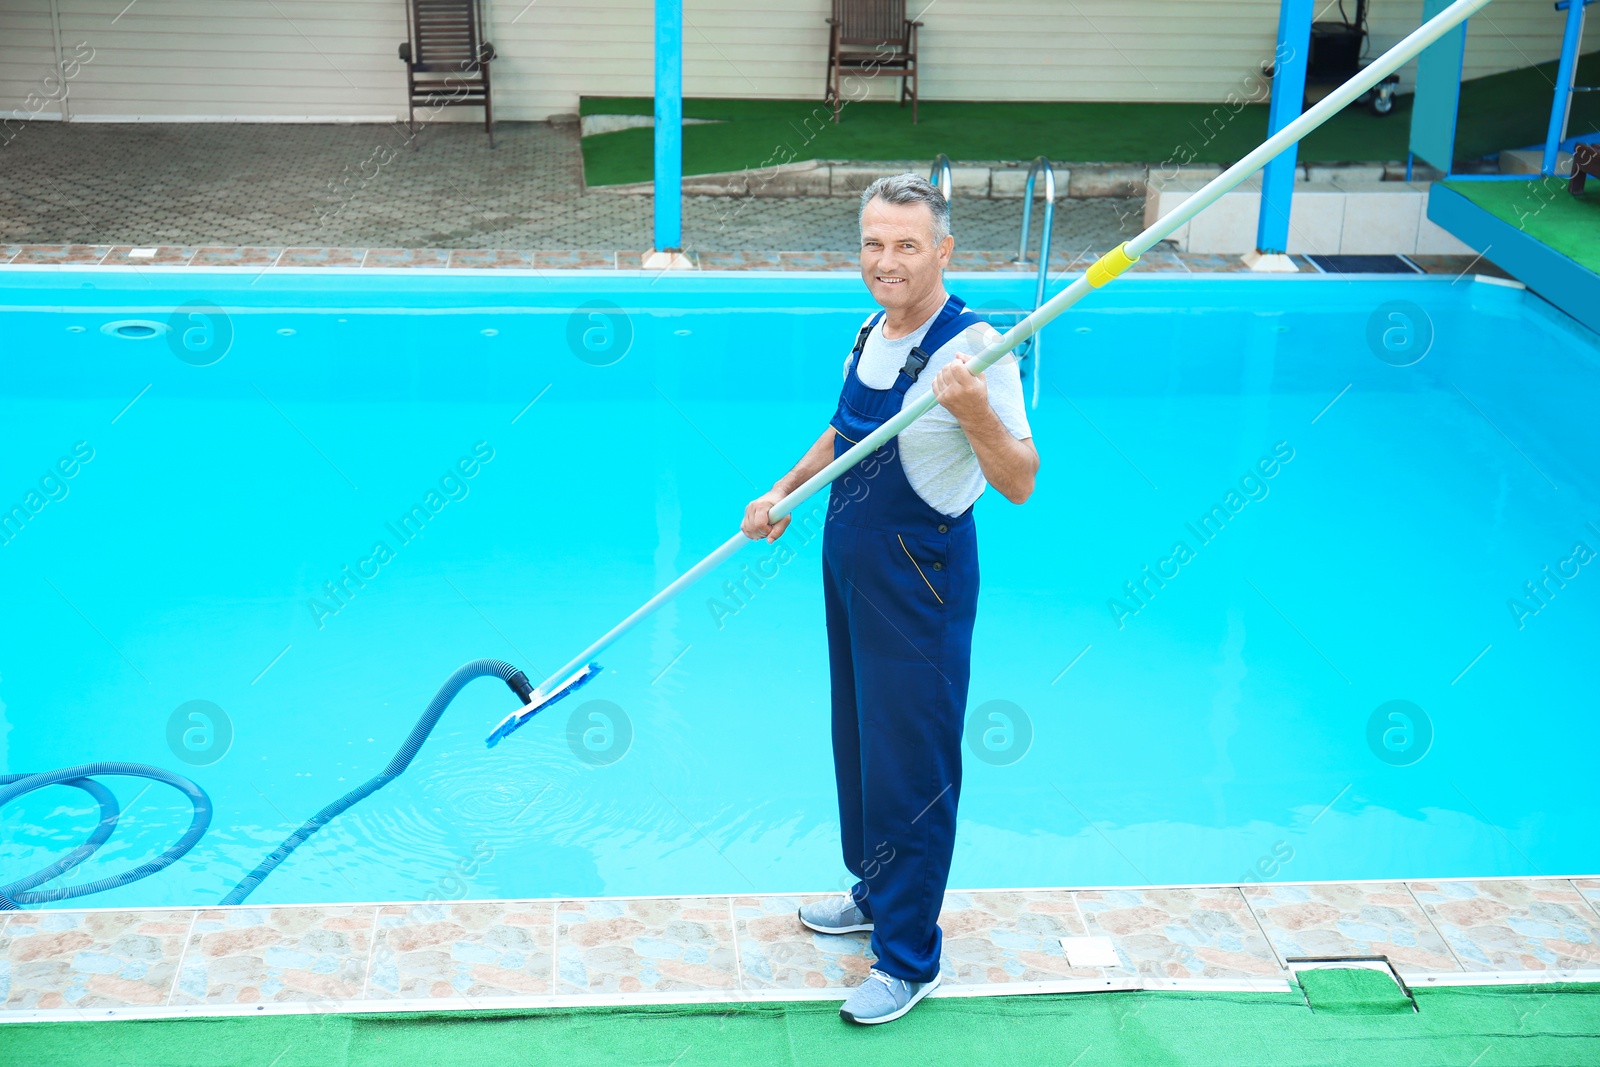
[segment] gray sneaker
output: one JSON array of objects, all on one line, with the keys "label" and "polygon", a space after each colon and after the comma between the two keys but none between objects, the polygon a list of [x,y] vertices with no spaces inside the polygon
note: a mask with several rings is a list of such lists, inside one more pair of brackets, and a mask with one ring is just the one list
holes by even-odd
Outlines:
[{"label": "gray sneaker", "polygon": [[852,896],[847,895],[802,905],[798,911],[799,920],[806,927],[816,932],[833,935],[874,930],[873,922],[868,921]]},{"label": "gray sneaker", "polygon": [[840,1016],[847,1021],[865,1025],[884,1023],[898,1019],[939,986],[941,977],[937,974],[931,981],[923,983],[910,982],[894,977],[874,968],[869,973],[869,978],[854,990],[840,1009]]}]

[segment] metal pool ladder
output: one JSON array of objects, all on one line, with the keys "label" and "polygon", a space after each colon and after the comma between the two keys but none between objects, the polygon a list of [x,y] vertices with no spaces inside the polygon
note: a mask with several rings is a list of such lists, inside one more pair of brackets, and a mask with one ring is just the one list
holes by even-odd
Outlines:
[{"label": "metal pool ladder", "polygon": [[[1018,256],[1012,263],[1025,267],[1028,262],[1028,242],[1036,181],[1041,172],[1044,177],[1044,192],[1045,200],[1034,306],[1035,311],[1044,301],[1050,254],[1056,186],[1053,168],[1047,157],[1042,155],[1032,160],[1026,181]],[[1036,334],[1014,350],[1018,359],[1031,358],[1033,371],[1032,393],[1030,407],[1037,409],[1040,392],[1040,336]]]},{"label": "metal pool ladder", "polygon": [[[1044,193],[1045,201],[1034,306],[1034,311],[1043,303],[1048,273],[1056,189],[1054,170],[1048,158],[1041,155],[1031,162],[1026,182],[1018,255],[1013,263],[1022,267],[1028,263],[1028,241],[1036,183],[1041,172],[1044,177]],[[1017,346],[1013,354],[1019,361],[1032,358],[1033,382],[1030,406],[1036,409],[1039,401],[1040,376],[1039,371],[1040,337],[1036,334]],[[941,153],[934,158],[928,180],[938,188],[949,204],[953,191],[952,167],[947,154]],[[1025,316],[1019,312],[986,312],[985,317],[998,329],[1010,329]]]},{"label": "metal pool ladder", "polygon": [[929,182],[935,185],[948,203],[951,198],[953,190],[952,170],[949,158],[946,154],[940,153],[934,159],[929,177]]}]

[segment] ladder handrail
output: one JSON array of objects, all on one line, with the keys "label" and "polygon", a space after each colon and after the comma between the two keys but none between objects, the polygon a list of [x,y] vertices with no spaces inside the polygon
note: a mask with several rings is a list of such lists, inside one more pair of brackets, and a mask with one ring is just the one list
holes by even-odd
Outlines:
[{"label": "ladder handrail", "polygon": [[1037,177],[1042,171],[1045,178],[1044,186],[1045,206],[1044,225],[1041,237],[1041,251],[1036,300],[1036,308],[1042,301],[1050,247],[1054,205],[1056,197],[1056,186],[1053,168],[1047,157],[1041,155],[1032,161],[1026,183],[1018,257],[1012,262],[1024,266],[1028,261],[1027,250],[1032,208]]},{"label": "ladder handrail", "polygon": [[[1027,249],[1036,180],[1042,171],[1044,177],[1044,191],[1045,201],[1036,287],[1035,310],[1043,304],[1048,272],[1056,190],[1054,170],[1048,158],[1042,155],[1035,158],[1031,163],[1026,182],[1018,257],[1013,262],[1024,267],[1028,262]],[[1040,387],[1040,336],[1036,334],[1032,337],[1028,353],[1033,359],[1033,393],[1030,406],[1037,409]]]},{"label": "ladder handrail", "polygon": [[929,176],[929,181],[937,187],[948,203],[952,195],[953,180],[950,161],[946,153],[939,153],[934,159]]}]

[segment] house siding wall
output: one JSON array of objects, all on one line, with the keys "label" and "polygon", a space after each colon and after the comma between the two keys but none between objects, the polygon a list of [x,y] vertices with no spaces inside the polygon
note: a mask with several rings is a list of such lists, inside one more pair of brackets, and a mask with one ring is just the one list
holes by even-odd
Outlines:
[{"label": "house siding wall", "polygon": [[[404,76],[395,48],[405,35],[404,0],[134,0],[5,0],[0,14],[0,112],[19,111],[56,64],[52,12],[58,20],[64,53],[87,48],[93,56],[70,80],[69,113],[79,120],[385,121],[405,115]],[[1247,82],[1274,50],[1277,0],[1075,0],[941,0],[923,15],[921,92],[924,100],[1112,100],[1220,102]],[[652,85],[653,0],[485,0],[487,27],[501,57],[494,69],[497,117],[532,121],[576,110],[581,95],[648,96]],[[825,72],[828,0],[760,4],[742,0],[687,0],[685,16],[685,93],[703,97],[821,98]],[[1546,0],[1500,0],[1473,20],[1467,48],[1466,75],[1476,77],[1551,59],[1558,54],[1563,19]],[[1372,55],[1400,39],[1420,19],[1421,0],[1373,0]],[[874,98],[893,99],[899,82],[884,76],[863,86]],[[1600,20],[1591,20],[1585,47],[1600,47]],[[444,117],[477,121],[477,109],[451,109]],[[53,101],[37,117],[58,117]]]}]

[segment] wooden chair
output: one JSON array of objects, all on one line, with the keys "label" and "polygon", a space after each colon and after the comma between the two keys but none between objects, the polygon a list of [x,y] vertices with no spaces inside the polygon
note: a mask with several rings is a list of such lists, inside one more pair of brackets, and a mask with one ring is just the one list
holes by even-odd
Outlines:
[{"label": "wooden chair", "polygon": [[911,100],[913,124],[917,123],[917,30],[923,23],[906,19],[904,0],[833,0],[832,17],[828,19],[830,38],[825,102],[832,105],[834,122],[839,123],[842,104],[841,79],[844,74],[864,74],[870,76],[886,73],[901,78],[900,106],[904,107],[907,99]]},{"label": "wooden chair", "polygon": [[1585,191],[1586,177],[1600,178],[1600,146],[1593,144],[1580,142],[1574,146],[1572,157],[1572,171],[1569,183],[1569,192],[1575,196],[1583,195]]},{"label": "wooden chair", "polygon": [[415,108],[420,105],[436,109],[447,106],[482,106],[491,149],[494,145],[490,83],[490,62],[497,57],[493,44],[482,40],[482,23],[478,0],[407,0],[408,41],[399,45],[399,58],[407,64],[408,94],[408,132],[416,135]]}]

